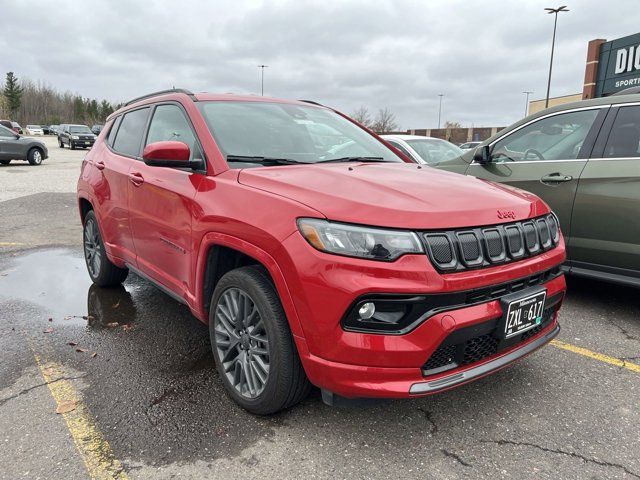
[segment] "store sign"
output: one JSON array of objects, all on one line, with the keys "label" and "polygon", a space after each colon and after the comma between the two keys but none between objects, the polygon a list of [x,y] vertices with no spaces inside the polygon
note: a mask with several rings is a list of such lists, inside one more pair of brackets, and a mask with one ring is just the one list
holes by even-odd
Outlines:
[{"label": "store sign", "polygon": [[640,70],[640,45],[627,48],[617,49],[616,55],[615,74],[619,74],[636,70]]},{"label": "store sign", "polygon": [[637,34],[606,42],[601,46],[596,85],[596,96],[604,96],[612,94],[624,89],[635,86],[640,86],[640,34]]}]

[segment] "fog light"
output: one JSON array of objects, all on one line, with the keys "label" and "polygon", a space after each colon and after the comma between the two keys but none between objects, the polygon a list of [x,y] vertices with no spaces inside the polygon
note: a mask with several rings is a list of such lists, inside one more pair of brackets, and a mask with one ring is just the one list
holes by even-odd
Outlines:
[{"label": "fog light", "polygon": [[360,319],[366,320],[372,318],[375,313],[375,304],[372,302],[367,302],[363,304],[359,308],[358,312]]}]

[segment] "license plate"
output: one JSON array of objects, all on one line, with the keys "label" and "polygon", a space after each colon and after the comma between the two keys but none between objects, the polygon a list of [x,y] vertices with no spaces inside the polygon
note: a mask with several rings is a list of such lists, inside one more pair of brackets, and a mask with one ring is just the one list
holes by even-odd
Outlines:
[{"label": "license plate", "polygon": [[88,145],[91,143],[88,141],[83,142],[87,145]]},{"label": "license plate", "polygon": [[543,314],[546,297],[546,291],[540,291],[535,293],[509,302],[504,324],[504,338],[507,339],[535,327],[541,323]]}]

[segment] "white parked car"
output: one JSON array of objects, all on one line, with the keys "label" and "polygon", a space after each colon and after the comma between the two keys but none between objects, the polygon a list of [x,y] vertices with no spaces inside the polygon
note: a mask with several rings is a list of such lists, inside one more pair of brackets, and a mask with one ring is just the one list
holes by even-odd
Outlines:
[{"label": "white parked car", "polygon": [[39,125],[27,125],[26,128],[26,132],[28,135],[37,136],[35,135],[41,136],[45,135],[44,134],[42,127]]},{"label": "white parked car", "polygon": [[403,153],[417,162],[423,164],[427,164],[436,165],[442,161],[458,157],[463,154],[463,150],[448,141],[431,137],[412,135],[382,135],[383,138],[397,148]]}]

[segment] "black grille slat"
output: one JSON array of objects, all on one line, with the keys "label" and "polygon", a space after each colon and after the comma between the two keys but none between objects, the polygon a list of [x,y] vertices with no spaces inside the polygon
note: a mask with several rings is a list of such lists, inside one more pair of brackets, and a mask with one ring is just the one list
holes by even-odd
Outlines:
[{"label": "black grille slat", "polygon": [[426,232],[422,234],[429,257],[439,271],[457,271],[472,268],[480,268],[502,263],[511,262],[528,257],[537,255],[556,246],[560,240],[560,234],[559,225],[554,214],[549,214],[534,219],[490,227],[469,228],[462,230],[454,230],[438,232]]}]

